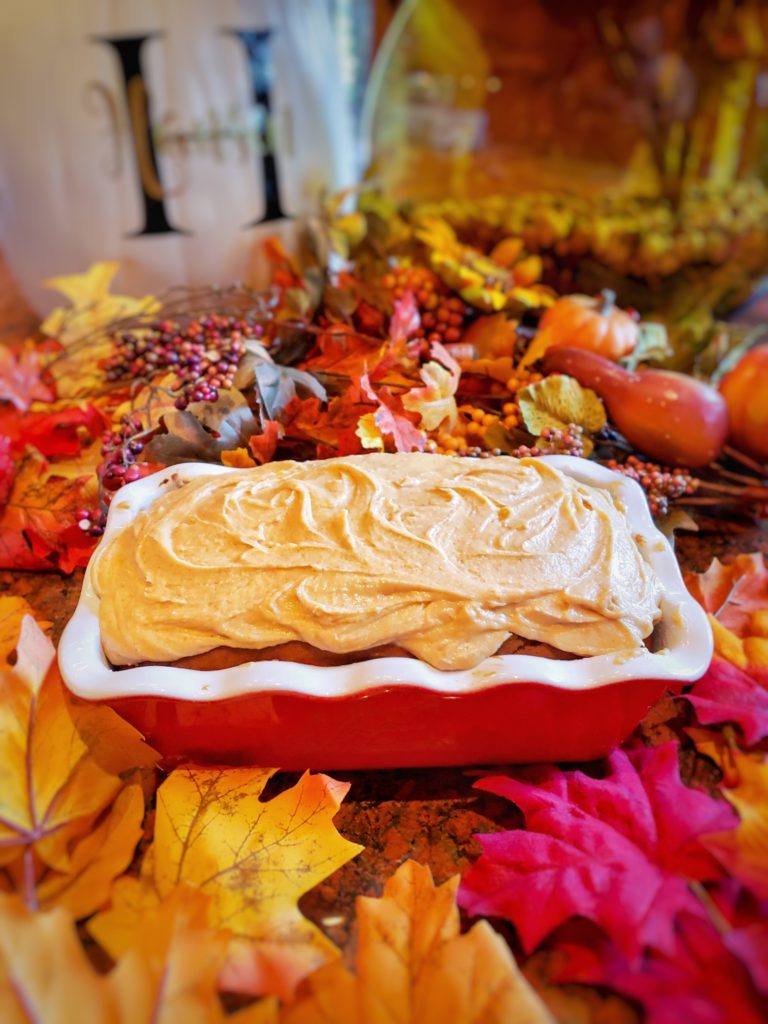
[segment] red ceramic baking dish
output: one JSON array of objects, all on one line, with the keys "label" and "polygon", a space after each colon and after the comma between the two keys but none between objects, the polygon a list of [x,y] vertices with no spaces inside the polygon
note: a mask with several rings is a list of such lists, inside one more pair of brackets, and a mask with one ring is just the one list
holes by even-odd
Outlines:
[{"label": "red ceramic baking dish", "polygon": [[[414,658],[378,658],[330,669],[276,660],[257,661],[211,672],[164,665],[114,669],[103,654],[98,623],[99,602],[87,571],[79,604],[62,637],[58,654],[66,685],[82,699],[105,702],[135,725],[169,762],[180,758],[233,763],[254,763],[291,769],[362,769],[548,761],[581,761],[601,756],[622,741],[665,689],[696,680],[706,670],[712,654],[712,637],[705,614],[686,591],[671,546],[653,525],[642,490],[633,482],[587,460],[554,455],[547,461],[578,481],[615,490],[623,500],[631,528],[644,555],[663,585],[662,616],[653,636],[653,648],[561,661],[520,654],[493,656],[469,671],[440,671]],[[122,488],[109,513],[105,539],[120,530],[168,488],[205,474],[233,472],[223,467],[190,464],[163,471]]]}]

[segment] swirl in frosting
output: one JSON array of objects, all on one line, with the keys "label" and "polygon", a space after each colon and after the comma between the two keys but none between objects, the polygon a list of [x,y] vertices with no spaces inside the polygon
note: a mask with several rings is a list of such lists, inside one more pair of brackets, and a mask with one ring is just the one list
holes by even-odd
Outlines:
[{"label": "swirl in frosting", "polygon": [[469,669],[496,652],[511,633],[586,656],[638,647],[659,618],[660,585],[631,535],[620,503],[610,489],[583,485],[538,459],[465,459],[415,453],[354,456],[306,463],[286,462],[199,478],[160,498],[99,550],[91,569],[99,600],[103,650],[113,664],[171,661],[222,646],[258,649],[297,640],[329,652],[348,653],[394,643],[439,669]]}]

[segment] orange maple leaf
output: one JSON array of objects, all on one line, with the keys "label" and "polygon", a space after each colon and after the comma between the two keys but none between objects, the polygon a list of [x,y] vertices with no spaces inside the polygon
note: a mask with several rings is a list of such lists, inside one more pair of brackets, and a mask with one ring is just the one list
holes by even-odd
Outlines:
[{"label": "orange maple leaf", "polygon": [[696,742],[698,750],[712,758],[723,770],[724,775],[732,784],[721,788],[723,795],[737,811],[741,820],[736,828],[709,834],[701,837],[702,842],[730,873],[761,898],[768,897],[768,777],[768,759],[759,755],[746,754],[713,741]]},{"label": "orange maple leaf", "polygon": [[207,930],[196,893],[183,893],[183,898],[168,902],[149,924],[142,948],[131,950],[108,975],[101,975],[91,966],[79,942],[71,918],[61,909],[31,914],[16,900],[0,896],[0,1019],[6,1024],[31,1024],[34,1020],[49,1024],[137,1024],[178,1024],[182,1021],[209,1024],[277,1024],[276,1003],[269,999],[233,1015],[226,1015],[217,995],[216,979],[225,950],[225,936]]},{"label": "orange maple leaf", "polygon": [[0,888],[19,891],[29,907],[65,905],[75,917],[85,917],[107,902],[113,880],[127,868],[141,834],[144,800],[141,785],[122,779],[121,774],[136,766],[153,764],[157,755],[141,741],[138,733],[108,708],[83,704],[67,695],[55,664],[53,645],[30,616],[23,617],[16,649],[16,665],[0,668],[0,865],[4,867]]},{"label": "orange maple leaf", "polygon": [[409,860],[387,881],[382,898],[357,898],[358,943],[354,975],[338,960],[312,974],[302,986],[297,1001],[280,1015],[281,1024],[313,1024],[324,1019],[339,1024],[471,1024],[554,1024],[553,1019],[520,972],[505,942],[486,921],[477,922],[467,934],[461,935],[455,896],[459,880],[458,876],[435,888],[429,869]]},{"label": "orange maple leaf", "polygon": [[751,667],[768,668],[768,571],[763,553],[756,552],[751,554],[738,554],[726,564],[715,558],[704,573],[687,573],[684,578],[688,589],[708,613],[714,636],[716,652],[740,668],[747,670]]},{"label": "orange maple leaf", "polygon": [[[10,654],[15,650],[19,636],[22,621],[25,615],[33,615],[33,610],[26,600],[22,597],[10,594],[2,594],[0,598],[0,665],[6,665]],[[51,624],[47,622],[39,622],[40,628],[45,629]]]},{"label": "orange maple leaf", "polygon": [[379,339],[371,339],[357,332],[352,326],[345,324],[333,324],[325,331],[318,335],[315,347],[305,362],[301,364],[303,368],[315,371],[321,370],[327,373],[348,377],[356,382],[363,373],[371,371],[378,366],[387,353],[387,344]]},{"label": "orange maple leaf", "polygon": [[260,796],[274,769],[182,767],[173,772],[158,790],[154,843],[144,860],[140,878],[122,878],[114,889],[112,907],[89,921],[88,930],[115,960],[144,941],[146,915],[181,884],[193,887],[209,897],[208,923],[213,929],[227,928],[232,934],[220,980],[224,988],[256,994],[273,993],[287,999],[302,978],[340,952],[298,909],[297,899],[362,849],[341,837],[331,821],[349,787],[324,775],[304,775],[296,785],[265,803]]}]

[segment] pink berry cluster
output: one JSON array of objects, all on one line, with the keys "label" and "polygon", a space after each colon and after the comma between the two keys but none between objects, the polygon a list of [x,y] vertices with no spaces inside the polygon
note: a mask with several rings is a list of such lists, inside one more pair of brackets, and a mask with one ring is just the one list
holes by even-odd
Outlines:
[{"label": "pink berry cluster", "polygon": [[245,350],[245,340],[262,335],[262,325],[254,323],[248,316],[209,314],[183,323],[169,319],[159,319],[149,324],[146,330],[123,333],[116,338],[116,352],[104,364],[106,379],[111,382],[140,379],[148,381],[171,372],[175,378],[170,389],[181,391],[175,405],[182,410],[192,401],[215,401],[220,388],[231,388],[235,371]]},{"label": "pink berry cluster", "polygon": [[666,515],[672,502],[685,495],[692,495],[698,488],[699,482],[687,469],[667,467],[630,455],[623,464],[613,459],[604,462],[607,467],[636,481],[645,491],[651,513],[654,517]]},{"label": "pink berry cluster", "polygon": [[533,457],[556,454],[569,455],[583,458],[585,450],[583,428],[579,425],[571,423],[564,429],[547,427],[542,431],[540,443],[534,446],[521,445],[511,453],[518,458]]},{"label": "pink berry cluster", "polygon": [[103,434],[101,452],[103,459],[99,470],[100,484],[108,491],[118,490],[124,483],[132,482],[142,477],[142,468],[136,461],[144,448],[144,443],[139,436],[143,429],[140,417],[133,415],[124,415],[118,426]]}]

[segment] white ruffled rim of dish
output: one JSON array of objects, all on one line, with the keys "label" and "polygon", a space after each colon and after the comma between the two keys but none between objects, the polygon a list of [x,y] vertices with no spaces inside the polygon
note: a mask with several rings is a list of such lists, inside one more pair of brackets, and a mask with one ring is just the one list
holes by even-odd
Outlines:
[{"label": "white ruffled rim of dish", "polygon": [[[132,697],[158,697],[197,702],[217,701],[261,692],[297,694],[329,698],[348,697],[374,688],[414,686],[453,696],[475,692],[504,684],[541,683],[571,692],[648,679],[681,683],[695,680],[704,673],[712,656],[712,633],[705,614],[686,589],[671,545],[653,524],[643,492],[635,482],[587,460],[565,456],[549,456],[545,461],[579,482],[612,489],[624,503],[631,530],[663,586],[662,617],[656,628],[656,653],[643,648],[578,659],[561,661],[526,655],[496,655],[467,671],[440,671],[417,659],[397,657],[364,660],[345,666],[319,667],[277,660],[251,662],[219,670],[197,670],[171,666],[141,666],[116,670],[107,660],[101,646],[99,623],[99,599],[93,588],[88,568],[77,607],[61,638],[58,657],[62,675],[71,692],[87,700],[105,700]],[[134,517],[162,494],[200,476],[234,472],[230,468],[192,462],[164,470],[123,487],[111,505],[102,543],[127,526]]]}]

